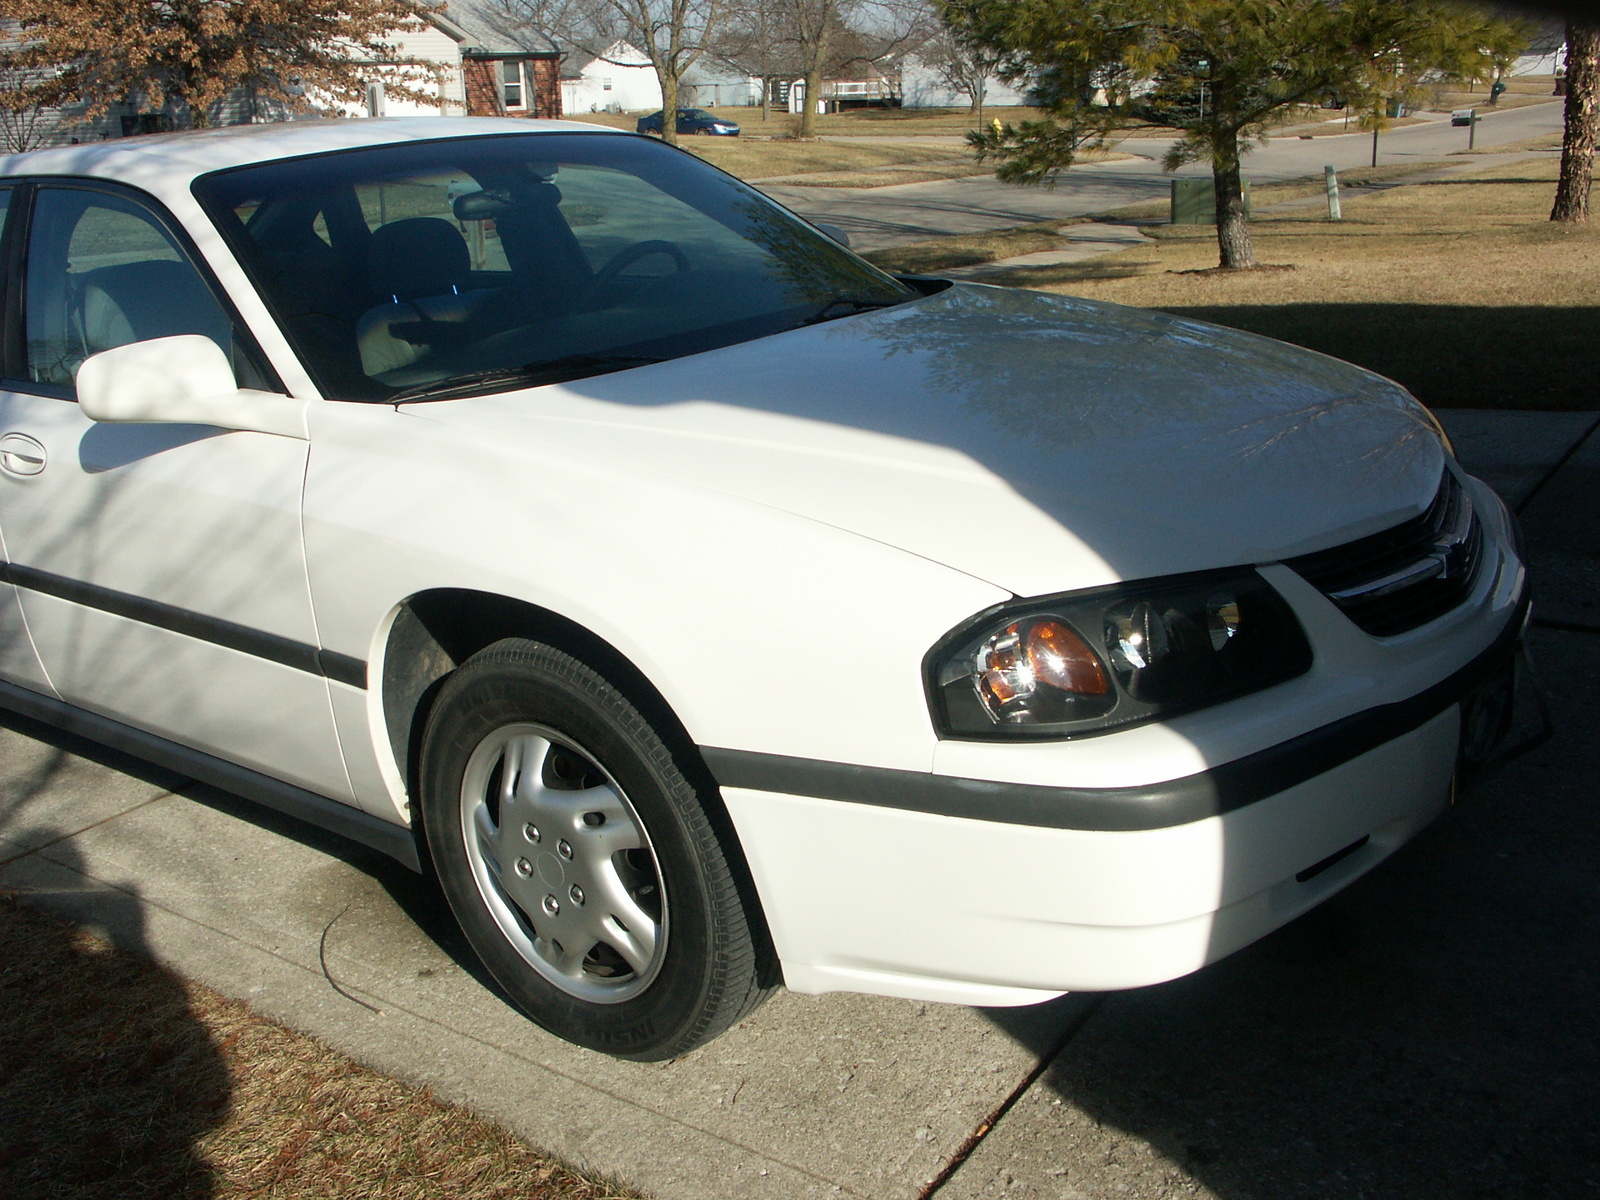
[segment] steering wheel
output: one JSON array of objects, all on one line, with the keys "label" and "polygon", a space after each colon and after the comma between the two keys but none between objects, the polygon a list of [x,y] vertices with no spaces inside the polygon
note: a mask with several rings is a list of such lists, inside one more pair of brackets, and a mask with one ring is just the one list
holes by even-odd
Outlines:
[{"label": "steering wheel", "polygon": [[623,248],[595,273],[585,295],[585,301],[591,300],[601,295],[624,269],[643,258],[657,254],[669,255],[675,265],[674,274],[683,274],[691,269],[686,255],[676,244],[662,239],[650,239],[637,242]]}]

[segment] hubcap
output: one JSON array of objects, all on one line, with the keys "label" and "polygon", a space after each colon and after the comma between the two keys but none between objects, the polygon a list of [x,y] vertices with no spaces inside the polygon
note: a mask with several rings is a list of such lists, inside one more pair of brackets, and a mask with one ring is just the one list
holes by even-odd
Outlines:
[{"label": "hubcap", "polygon": [[540,975],[568,994],[591,1003],[619,1003],[642,993],[658,972],[665,949],[667,910],[655,856],[641,821],[621,789],[594,760],[561,735],[532,724],[505,726],[486,737],[471,754],[462,781],[462,835],[476,885],[492,917],[516,950]]}]

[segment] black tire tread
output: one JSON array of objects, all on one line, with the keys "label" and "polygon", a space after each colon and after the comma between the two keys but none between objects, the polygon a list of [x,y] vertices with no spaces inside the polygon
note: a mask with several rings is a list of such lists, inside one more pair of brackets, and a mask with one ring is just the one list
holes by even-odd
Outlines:
[{"label": "black tire tread", "polygon": [[493,643],[467,660],[447,680],[430,715],[423,745],[429,746],[436,720],[449,709],[453,698],[479,678],[507,666],[533,669],[565,682],[627,732],[643,750],[653,771],[674,793],[671,798],[706,868],[704,882],[709,902],[722,919],[715,922],[710,971],[697,1021],[679,1031],[678,1037],[648,1053],[623,1055],[647,1061],[676,1058],[718,1036],[753,1012],[775,988],[765,963],[764,946],[753,930],[724,843],[706,813],[706,801],[691,782],[695,772],[685,768],[661,734],[618,687],[586,663],[563,650],[541,642],[512,638]]}]

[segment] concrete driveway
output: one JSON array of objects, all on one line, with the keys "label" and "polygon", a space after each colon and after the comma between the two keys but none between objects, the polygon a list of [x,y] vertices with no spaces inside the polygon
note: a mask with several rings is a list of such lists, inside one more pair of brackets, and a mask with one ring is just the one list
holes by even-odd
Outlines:
[{"label": "concrete driveway", "polygon": [[1600,989],[1593,920],[1600,901],[1600,823],[1593,800],[1600,771],[1600,621],[1583,618],[1595,593],[1579,566],[1600,561],[1593,497],[1600,475],[1596,414],[1443,414],[1464,458],[1514,498],[1534,497],[1526,513],[1535,560],[1550,562],[1560,627],[1537,630],[1535,646],[1561,726],[1556,739],[1453,810],[1414,844],[1320,911],[1232,958],[1170,985],[1012,1010],[980,1010],[842,995],[778,996],[732,1033],[682,1060],[658,1065],[623,1064],[558,1042],[516,1016],[478,974],[430,885],[385,860],[246,804],[14,717],[0,720],[0,884],[323,1039],[360,1060],[462,1102],[566,1158],[616,1173],[666,1200],[1024,1196],[1272,1198],[1600,1196],[1600,1149],[1592,1116],[1600,1056],[1592,1030]]}]

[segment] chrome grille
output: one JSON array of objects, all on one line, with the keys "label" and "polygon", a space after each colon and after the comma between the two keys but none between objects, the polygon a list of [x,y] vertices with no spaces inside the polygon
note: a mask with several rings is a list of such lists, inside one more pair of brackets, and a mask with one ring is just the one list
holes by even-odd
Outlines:
[{"label": "chrome grille", "polygon": [[1390,636],[1414,629],[1448,612],[1463,603],[1472,590],[1482,560],[1482,528],[1464,488],[1454,474],[1447,470],[1435,499],[1423,514],[1388,530],[1345,545],[1289,560],[1285,563],[1325,594],[1361,628],[1374,636]]}]

